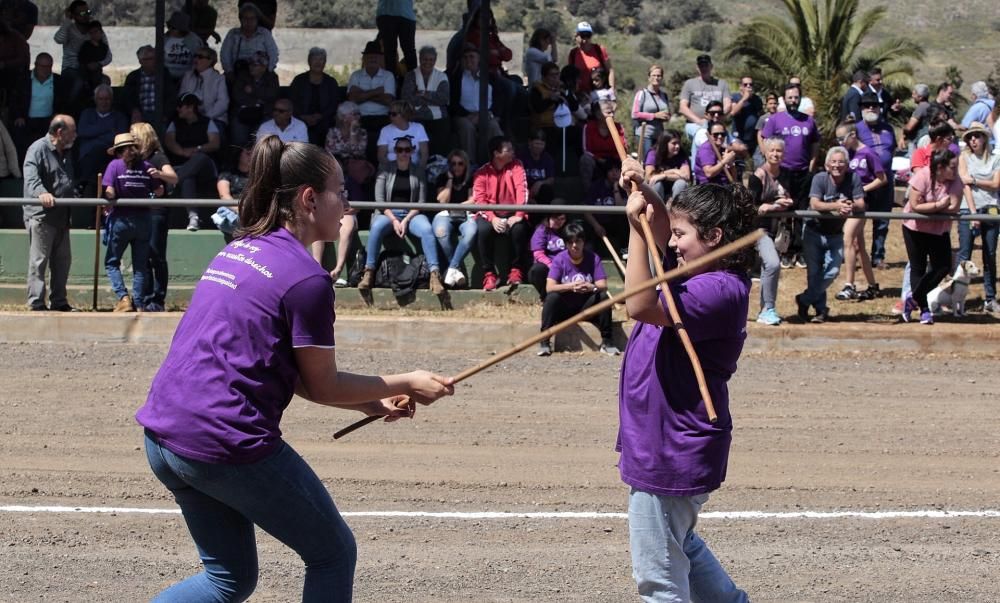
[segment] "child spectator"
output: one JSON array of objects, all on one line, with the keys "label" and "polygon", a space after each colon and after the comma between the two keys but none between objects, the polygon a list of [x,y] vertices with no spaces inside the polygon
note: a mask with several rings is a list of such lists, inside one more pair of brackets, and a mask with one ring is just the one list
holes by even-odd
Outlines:
[{"label": "child spectator", "polygon": [[[600,260],[596,253],[586,250],[585,228],[580,223],[572,222],[564,227],[563,232],[566,248],[552,259],[546,282],[546,295],[542,309],[541,332],[573,315],[583,311],[607,299],[607,278]],[[601,341],[600,352],[616,357],[620,352],[614,344],[612,334],[612,309],[608,308],[587,320],[599,328]],[[538,356],[549,356],[552,352],[551,342],[547,339],[539,343]]]},{"label": "child spectator", "polygon": [[[607,79],[611,88],[615,88],[615,72],[611,64],[611,60],[606,48],[593,42],[593,29],[589,22],[580,22],[577,26],[574,40],[577,45],[568,53],[567,64],[575,66],[581,74],[590,74],[593,68],[603,68],[607,73]],[[588,77],[583,77],[577,83],[580,92],[589,92],[592,88],[592,80]]]},{"label": "child spectator", "polygon": [[527,146],[519,150],[517,156],[525,169],[529,191],[529,204],[549,204],[554,196],[555,172],[555,161],[551,155],[546,152],[546,140],[545,133],[540,130],[535,130],[530,134]]},{"label": "child spectator", "polygon": [[[458,210],[446,210],[438,213],[434,218],[432,225],[436,238],[448,261],[448,267],[445,275],[444,284],[449,287],[463,287],[466,283],[466,277],[463,272],[464,260],[474,244],[477,230],[475,217],[469,212]],[[435,183],[436,198],[439,203],[472,203],[472,172],[468,157],[463,150],[457,149],[448,154],[448,168],[446,172],[439,175]],[[459,234],[457,246],[454,242],[456,228]]]},{"label": "child spectator", "polygon": [[528,279],[538,292],[540,300],[544,303],[547,293],[547,287],[546,282],[551,264],[554,257],[567,248],[561,232],[566,223],[566,213],[557,214],[548,214],[537,226],[532,236],[530,245],[534,262],[529,270]]},{"label": "child spectator", "polygon": [[[603,207],[624,206],[627,194],[620,186],[619,181],[621,174],[621,163],[616,161],[609,161],[606,165],[606,171],[603,178],[593,182],[586,198],[587,205]],[[594,240],[600,240],[608,236],[615,249],[623,249],[627,244],[627,225],[620,215],[583,213],[586,225],[589,229],[588,235],[592,235]]]},{"label": "child spectator", "polygon": [[[504,240],[510,251],[510,269],[507,279],[508,286],[515,287],[521,283],[526,269],[530,232],[526,211],[495,211],[485,210],[479,212],[477,219],[477,241],[481,265],[484,272],[483,291],[491,291],[496,289],[498,282],[497,268],[495,262],[495,249],[498,238]],[[490,140],[488,146],[492,159],[476,171],[473,183],[473,198],[476,204],[526,205],[528,196],[527,181],[523,165],[516,159],[511,139],[498,135]]]},{"label": "child spectator", "polygon": [[81,74],[85,83],[86,91],[91,91],[101,84],[105,82],[106,78],[103,73],[103,62],[111,53],[101,23],[96,20],[92,20],[86,26],[88,36],[82,43],[78,51],[78,58],[81,68]]},{"label": "child spectator", "polygon": [[[142,300],[145,293],[145,281],[149,276],[149,245],[151,230],[150,207],[119,207],[112,205],[107,218],[108,241],[105,262],[106,271],[118,300],[114,312],[133,312],[138,308],[143,308]],[[155,170],[154,166],[142,158],[130,133],[116,135],[114,144],[107,152],[117,157],[108,166],[103,178],[104,197],[112,201],[127,198],[149,199],[164,194],[163,182],[149,174],[151,170]],[[120,271],[121,260],[127,247],[129,247],[133,266],[133,296],[129,295]]]},{"label": "child spectator", "polygon": [[[601,118],[594,120],[588,120],[583,127],[583,154],[580,158],[579,163],[580,176],[585,191],[589,189],[594,179],[595,170],[598,174],[606,173],[608,162],[620,161],[617,149],[605,119]],[[624,134],[624,130],[621,124],[615,123],[618,133],[627,152],[628,150],[628,142]]]}]

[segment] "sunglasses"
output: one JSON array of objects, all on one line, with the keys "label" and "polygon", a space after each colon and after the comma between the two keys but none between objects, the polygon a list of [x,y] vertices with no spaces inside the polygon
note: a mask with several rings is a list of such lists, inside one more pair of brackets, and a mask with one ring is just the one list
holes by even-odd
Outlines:
[{"label": "sunglasses", "polygon": [[719,111],[710,111],[705,113],[708,115],[713,116],[721,116],[723,112]]},{"label": "sunglasses", "polygon": [[752,87],[755,85],[751,82],[742,82],[741,85],[743,87]]},{"label": "sunglasses", "polygon": [[413,147],[395,147],[394,150],[397,154],[409,154],[413,152]]},{"label": "sunglasses", "polygon": [[715,132],[717,133],[712,133],[710,136],[714,138],[723,138],[726,136],[726,132]]}]

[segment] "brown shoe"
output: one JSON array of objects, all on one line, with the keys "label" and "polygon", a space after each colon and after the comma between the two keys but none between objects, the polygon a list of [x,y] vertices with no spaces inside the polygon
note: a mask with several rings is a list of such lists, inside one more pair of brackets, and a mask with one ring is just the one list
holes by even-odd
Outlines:
[{"label": "brown shoe", "polygon": [[120,298],[113,310],[115,312],[134,312],[135,310],[133,305],[132,298],[128,295],[123,296],[125,297]]},{"label": "brown shoe", "polygon": [[445,288],[440,276],[439,270],[434,270],[430,272],[429,281],[429,288],[432,294],[436,296],[440,296],[445,292]]},{"label": "brown shoe", "polygon": [[374,270],[370,269],[365,269],[362,277],[357,286],[358,290],[369,290],[372,288],[374,279]]}]

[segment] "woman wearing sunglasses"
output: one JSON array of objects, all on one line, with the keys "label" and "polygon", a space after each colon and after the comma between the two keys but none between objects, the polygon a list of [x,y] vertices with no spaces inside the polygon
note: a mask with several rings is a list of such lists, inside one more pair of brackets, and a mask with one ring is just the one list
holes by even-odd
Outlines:
[{"label": "woman wearing sunglasses", "polygon": [[[474,215],[462,210],[445,210],[438,213],[433,220],[433,230],[439,244],[449,262],[444,279],[444,284],[449,287],[464,287],[467,281],[462,269],[465,258],[471,250],[476,238],[477,228]],[[436,198],[439,203],[453,203],[472,204],[472,173],[467,154],[459,148],[451,152],[448,157],[449,170],[439,176],[435,182]],[[458,236],[456,245],[455,238],[456,232]]]},{"label": "woman wearing sunglasses", "polygon": [[415,148],[413,155],[410,159],[411,164],[417,166],[424,166],[428,157],[428,149],[429,139],[423,126],[419,123],[411,121],[414,113],[413,108],[408,101],[397,100],[390,105],[389,114],[390,123],[381,129],[378,140],[378,161],[380,165],[396,161],[393,143],[401,138],[407,138]]}]

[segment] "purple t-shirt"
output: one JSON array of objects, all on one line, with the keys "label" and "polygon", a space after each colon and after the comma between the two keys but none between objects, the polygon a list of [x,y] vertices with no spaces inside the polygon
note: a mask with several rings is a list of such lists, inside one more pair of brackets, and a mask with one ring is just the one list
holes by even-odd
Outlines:
[{"label": "purple t-shirt", "polygon": [[[617,183],[609,183],[606,178],[601,178],[600,180],[594,181],[589,190],[587,196],[587,204],[594,206],[606,206],[610,207],[616,205],[615,195],[615,191],[618,187]],[[606,224],[622,217],[614,214],[605,214],[595,213],[593,217],[601,224]]]},{"label": "purple t-shirt", "polygon": [[690,496],[710,492],[718,488],[726,476],[732,427],[729,405],[728,381],[736,369],[746,336],[746,321],[751,283],[746,275],[727,271],[713,271],[670,284],[681,317],[700,359],[718,418],[715,424],[709,422],[694,372],[684,347],[673,328],[637,322],[630,336],[623,360],[619,387],[620,407],[620,426],[616,448],[621,454],[619,465],[621,477],[626,484],[648,493],[667,496]]},{"label": "purple t-shirt", "polygon": [[652,166],[660,170],[675,169],[679,168],[689,160],[687,158],[682,152],[672,157],[667,159],[664,165],[657,166],[656,159],[656,149],[652,148],[646,154],[644,166]]},{"label": "purple t-shirt", "polygon": [[[147,161],[143,160],[134,168],[129,168],[121,158],[110,161],[103,176],[102,186],[114,188],[116,198],[121,199],[152,198],[156,189],[161,185],[160,180],[152,177],[146,172],[154,166]],[[118,216],[133,215],[141,213],[148,213],[149,207],[113,207],[113,213]]]},{"label": "purple t-shirt", "polygon": [[801,112],[779,112],[774,114],[769,118],[762,131],[762,137],[766,139],[775,136],[782,138],[786,142],[781,167],[790,170],[799,171],[808,169],[810,161],[812,157],[811,146],[819,140],[819,132],[814,120],[811,116]]},{"label": "purple t-shirt", "polygon": [[552,230],[543,223],[537,226],[532,236],[530,243],[530,248],[533,254],[540,251],[544,253],[550,259],[554,257],[566,248],[565,242],[558,232]]},{"label": "purple t-shirt", "polygon": [[892,127],[882,122],[878,122],[872,126],[862,121],[856,124],[858,138],[863,144],[874,152],[879,159],[883,168],[887,174],[891,174],[892,161],[897,146],[895,134]]},{"label": "purple t-shirt", "polygon": [[594,282],[608,279],[597,253],[585,251],[580,263],[576,265],[572,260],[568,251],[563,251],[554,257],[548,273],[548,278],[554,280],[560,284],[566,284],[582,282],[594,283]]},{"label": "purple t-shirt", "polygon": [[880,162],[878,155],[873,152],[869,147],[861,147],[851,153],[851,157],[849,163],[850,170],[858,176],[863,186],[869,184],[875,180],[878,174],[884,174],[885,172]]},{"label": "purple t-shirt", "polygon": [[256,462],[271,453],[280,442],[280,420],[293,395],[299,375],[293,351],[297,347],[334,347],[333,289],[330,277],[313,259],[309,251],[287,230],[280,228],[261,237],[237,239],[221,250],[208,266],[196,288],[189,307],[178,326],[169,351],[152,384],[146,403],[135,417],[164,446],[178,455],[203,462],[240,464]]},{"label": "purple t-shirt", "polygon": [[543,180],[554,177],[556,169],[555,162],[552,156],[544,151],[538,161],[532,158],[530,152],[525,151],[517,155],[524,167],[529,188],[537,181]]},{"label": "purple t-shirt", "polygon": [[720,184],[728,184],[728,179],[725,174],[725,170],[721,170],[714,176],[710,178],[705,174],[704,167],[716,164],[718,159],[713,148],[713,142],[709,140],[700,145],[695,156],[694,174],[696,184],[702,184],[710,182]]}]

